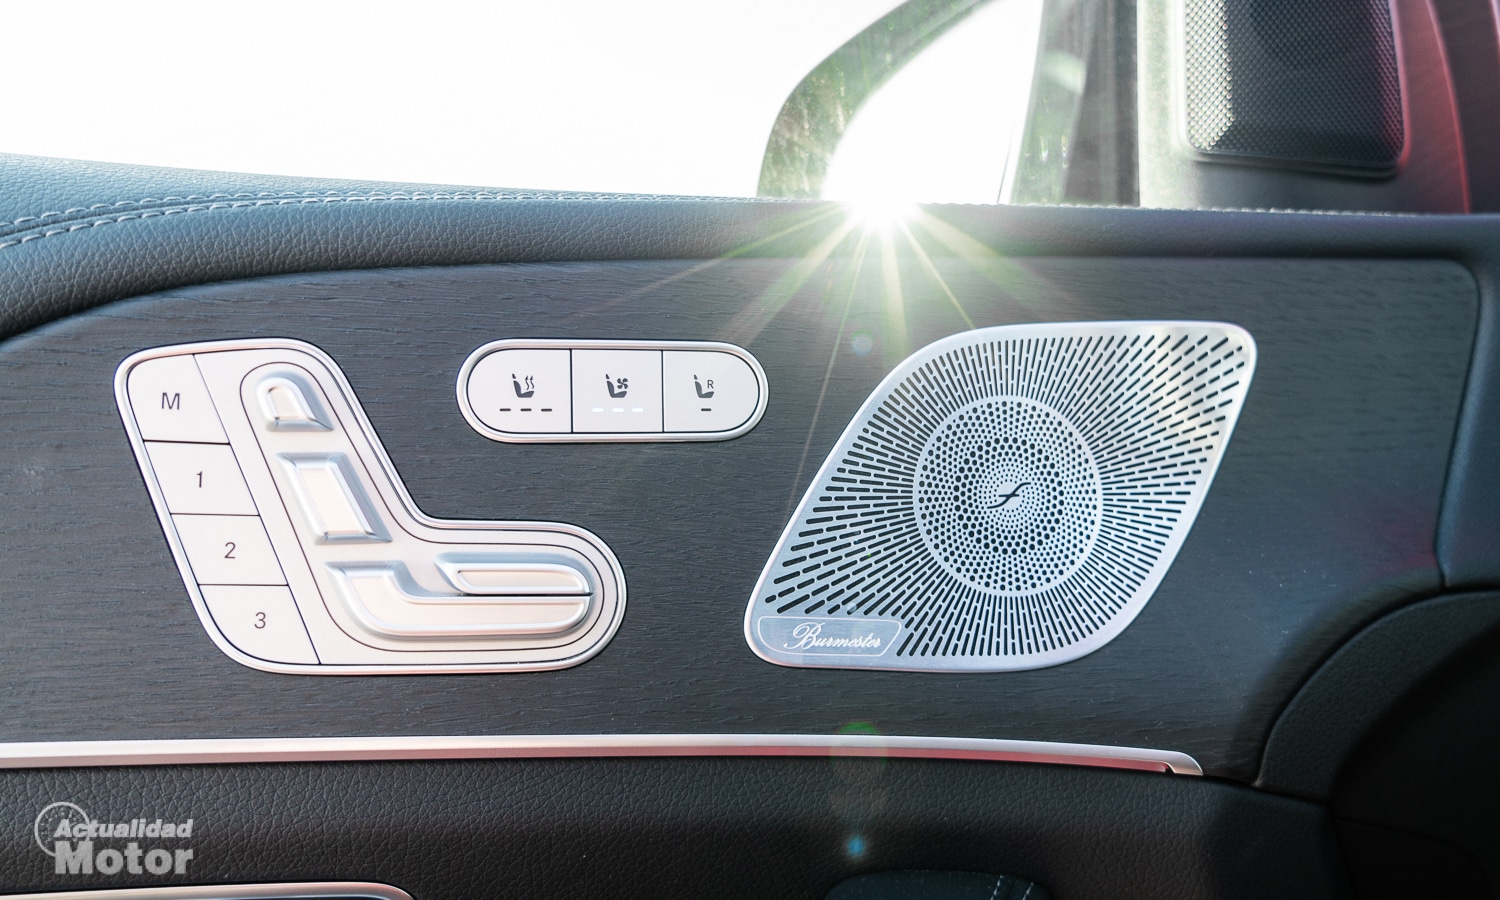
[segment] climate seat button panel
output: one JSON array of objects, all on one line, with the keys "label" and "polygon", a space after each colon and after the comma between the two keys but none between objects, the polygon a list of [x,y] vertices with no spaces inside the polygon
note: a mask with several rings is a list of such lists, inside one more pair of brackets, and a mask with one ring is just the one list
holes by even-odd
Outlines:
[{"label": "climate seat button panel", "polygon": [[116,378],[117,402],[150,493],[195,607],[210,636],[223,651],[246,666],[273,671],[315,673],[485,671],[551,669],[576,665],[597,653],[618,628],[625,608],[625,583],[617,561],[603,541],[579,527],[555,523],[436,520],[422,514],[412,502],[337,365],[317,348],[294,340],[186,345],[145,351],[122,362]]},{"label": "climate seat button panel", "polygon": [[714,342],[501,340],[477,348],[460,369],[456,397],[467,422],[482,435],[501,442],[594,442],[717,441],[735,438],[753,429],[766,411],[768,395],[766,375],[755,357],[736,345]]}]

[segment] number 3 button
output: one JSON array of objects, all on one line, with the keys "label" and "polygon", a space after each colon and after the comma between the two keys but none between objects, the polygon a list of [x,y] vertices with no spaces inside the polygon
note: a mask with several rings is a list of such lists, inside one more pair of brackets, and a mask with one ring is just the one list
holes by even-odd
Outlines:
[{"label": "number 3 button", "polygon": [[207,586],[201,588],[204,600],[215,623],[229,641],[246,654],[266,661],[297,664],[317,664],[318,661],[290,592],[286,587],[245,586]]}]

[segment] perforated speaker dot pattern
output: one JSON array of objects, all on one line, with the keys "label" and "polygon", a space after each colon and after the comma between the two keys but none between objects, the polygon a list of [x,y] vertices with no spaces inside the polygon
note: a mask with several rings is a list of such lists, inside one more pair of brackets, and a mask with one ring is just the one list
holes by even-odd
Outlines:
[{"label": "perforated speaker dot pattern", "polygon": [[1050,408],[1018,396],[980,400],[956,411],[938,427],[921,452],[915,479],[915,510],[921,534],[930,551],[953,576],[971,586],[1005,595],[1029,594],[1050,586],[1070,575],[1092,547],[1100,524],[1101,483],[1090,452],[1075,428]]},{"label": "perforated speaker dot pattern", "polygon": [[[792,664],[931,669],[1016,669],[1050,665],[1085,654],[1119,633],[1148,600],[1190,528],[1234,423],[1254,366],[1254,340],[1237,326],[1214,323],[1096,323],[1083,325],[1004,326],[956,335],[918,353],[889,376],[856,417],[813,482],[758,584],[747,615],[747,636],[758,653],[773,661]],[[863,654],[843,653],[844,643],[771,639],[761,620],[844,628],[841,623],[880,619],[896,635],[892,646],[860,645]],[[869,642],[855,630],[838,640]]]}]

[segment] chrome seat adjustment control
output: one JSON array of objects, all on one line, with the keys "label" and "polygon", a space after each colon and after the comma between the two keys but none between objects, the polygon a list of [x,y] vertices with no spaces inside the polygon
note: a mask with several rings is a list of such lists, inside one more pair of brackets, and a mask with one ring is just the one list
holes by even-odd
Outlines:
[{"label": "chrome seat adjustment control", "polygon": [[613,554],[597,537],[578,527],[553,523],[437,520],[423,515],[412,502],[338,366],[310,343],[280,340],[217,342],[146,350],[123,361],[116,376],[116,401],[164,529],[201,621],[220,650],[247,666],[270,671],[327,674],[463,672],[554,669],[577,665],[598,652],[619,626],[625,603],[625,582]]}]

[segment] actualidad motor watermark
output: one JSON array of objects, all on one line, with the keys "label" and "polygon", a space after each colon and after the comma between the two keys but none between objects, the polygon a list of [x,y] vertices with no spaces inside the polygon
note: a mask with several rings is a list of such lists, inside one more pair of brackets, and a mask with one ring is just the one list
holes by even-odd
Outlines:
[{"label": "actualidad motor watermark", "polygon": [[166,821],[159,817],[132,817],[125,821],[98,821],[77,804],[60,800],[44,806],[34,822],[34,835],[37,846],[54,861],[53,872],[58,875],[187,874],[195,850],[182,844],[193,837],[194,820]]}]

